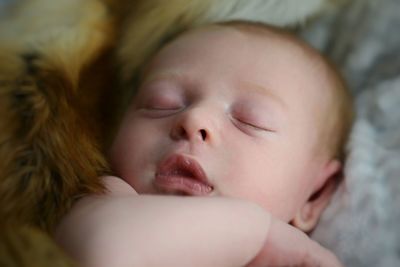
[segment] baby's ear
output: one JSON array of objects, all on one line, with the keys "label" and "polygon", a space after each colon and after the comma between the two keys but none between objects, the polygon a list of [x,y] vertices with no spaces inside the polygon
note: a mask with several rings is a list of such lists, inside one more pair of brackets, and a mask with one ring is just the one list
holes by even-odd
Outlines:
[{"label": "baby's ear", "polygon": [[291,222],[292,225],[305,232],[309,232],[313,230],[317,223],[322,213],[328,204],[336,189],[343,175],[342,169],[342,165],[339,160],[333,159],[326,164],[321,170],[317,178],[317,182],[313,191],[311,195],[307,201],[298,211],[294,218]]}]

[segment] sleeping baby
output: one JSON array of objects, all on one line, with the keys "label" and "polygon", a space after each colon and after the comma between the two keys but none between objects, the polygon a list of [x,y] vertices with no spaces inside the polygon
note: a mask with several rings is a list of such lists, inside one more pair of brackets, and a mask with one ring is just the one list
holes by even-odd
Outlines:
[{"label": "sleeping baby", "polygon": [[344,146],[353,121],[351,100],[342,79],[328,61],[312,48],[286,31],[265,25],[242,22],[231,22],[200,27],[186,32],[166,44],[147,64],[141,74],[140,85],[124,116],[109,152],[109,158],[116,176],[102,177],[109,191],[106,195],[87,196],[80,200],[62,221],[56,233],[56,239],[67,252],[83,266],[298,266],[341,266],[334,255],[305,235],[313,230],[343,176]]}]

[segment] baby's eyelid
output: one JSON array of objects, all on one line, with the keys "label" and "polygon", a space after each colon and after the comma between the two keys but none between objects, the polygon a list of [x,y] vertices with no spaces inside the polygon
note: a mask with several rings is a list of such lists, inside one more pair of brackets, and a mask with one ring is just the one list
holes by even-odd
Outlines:
[{"label": "baby's eyelid", "polygon": [[168,108],[161,108],[147,107],[143,107],[136,110],[140,113],[137,114],[140,114],[146,117],[151,118],[162,118],[171,116],[180,112],[184,109],[184,107]]},{"label": "baby's eyelid", "polygon": [[160,110],[167,109],[178,109],[182,108],[185,104],[183,99],[179,96],[175,95],[171,96],[172,95],[165,95],[161,94],[159,95],[155,95],[151,96],[146,100],[144,102],[144,107],[150,109]]},{"label": "baby's eyelid", "polygon": [[244,124],[257,130],[264,130],[264,128],[255,124],[245,121],[238,119],[240,122]]},{"label": "baby's eyelid", "polygon": [[270,128],[263,126],[258,125],[245,120],[239,118],[235,118],[235,120],[242,124],[246,125],[245,126],[257,131],[258,131],[275,132],[277,132],[276,131]]}]

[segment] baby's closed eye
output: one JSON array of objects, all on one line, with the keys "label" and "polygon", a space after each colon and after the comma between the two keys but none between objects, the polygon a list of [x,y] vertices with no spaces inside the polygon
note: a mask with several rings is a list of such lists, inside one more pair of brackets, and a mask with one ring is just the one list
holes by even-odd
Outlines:
[{"label": "baby's closed eye", "polygon": [[272,113],[274,112],[269,112],[268,108],[261,105],[257,105],[248,101],[246,102],[235,103],[232,107],[230,113],[231,119],[235,125],[241,129],[245,127],[249,130],[272,132],[276,132],[276,128],[275,117],[277,115]]},{"label": "baby's closed eye", "polygon": [[180,111],[185,107],[185,102],[181,92],[168,86],[151,85],[144,89],[145,93],[140,97],[138,102],[140,103],[138,107],[141,112],[150,117],[154,117],[155,118],[168,116]]}]

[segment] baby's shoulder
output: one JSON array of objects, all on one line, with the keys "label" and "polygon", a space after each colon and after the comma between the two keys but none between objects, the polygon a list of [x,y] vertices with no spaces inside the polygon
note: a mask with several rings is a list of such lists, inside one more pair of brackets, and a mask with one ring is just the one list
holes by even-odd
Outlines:
[{"label": "baby's shoulder", "polygon": [[115,195],[138,195],[134,188],[122,179],[122,178],[114,176],[103,176],[99,178],[101,178],[103,183],[105,186],[108,194]]}]

